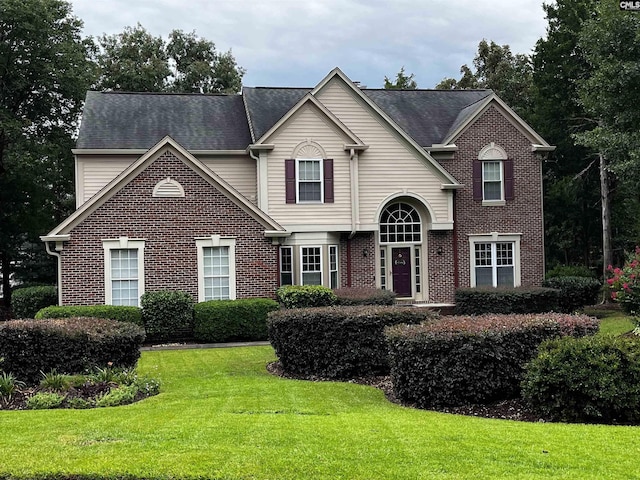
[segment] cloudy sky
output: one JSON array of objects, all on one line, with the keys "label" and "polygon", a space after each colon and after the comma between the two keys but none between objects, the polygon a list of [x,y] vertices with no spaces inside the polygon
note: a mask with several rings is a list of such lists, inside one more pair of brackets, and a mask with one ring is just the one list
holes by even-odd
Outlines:
[{"label": "cloudy sky", "polygon": [[215,43],[219,51],[232,50],[238,64],[247,70],[243,83],[248,86],[315,86],[331,69],[338,66],[352,79],[372,88],[382,87],[385,75],[393,79],[403,65],[406,73],[413,73],[420,88],[432,88],[444,77],[458,78],[461,64],[471,64],[479,43],[483,38],[501,44],[509,44],[513,53],[531,53],[537,39],[545,35],[546,23],[540,0],[190,0],[71,0],[75,15],[84,21],[85,36],[120,33],[125,26],[133,26],[139,22],[154,35],[166,37],[173,28],[193,32]]}]

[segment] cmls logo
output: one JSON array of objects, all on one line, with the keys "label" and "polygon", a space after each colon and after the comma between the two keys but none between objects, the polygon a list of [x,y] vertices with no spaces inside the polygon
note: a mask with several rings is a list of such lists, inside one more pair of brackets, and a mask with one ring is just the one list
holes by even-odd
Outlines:
[{"label": "cmls logo", "polygon": [[621,1],[620,4],[620,8],[621,10],[632,11],[640,11],[640,1]]}]

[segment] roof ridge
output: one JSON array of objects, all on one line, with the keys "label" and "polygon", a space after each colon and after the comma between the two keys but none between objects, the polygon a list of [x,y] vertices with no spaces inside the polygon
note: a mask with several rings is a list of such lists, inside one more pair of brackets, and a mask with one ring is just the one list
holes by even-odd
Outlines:
[{"label": "roof ridge", "polygon": [[89,90],[88,93],[106,94],[123,95],[132,95],[151,96],[155,95],[162,96],[183,96],[206,97],[208,96],[213,97],[237,97],[242,96],[238,93],[223,93],[219,92],[205,93],[199,93],[163,92],[144,92],[122,91],[103,91]]}]

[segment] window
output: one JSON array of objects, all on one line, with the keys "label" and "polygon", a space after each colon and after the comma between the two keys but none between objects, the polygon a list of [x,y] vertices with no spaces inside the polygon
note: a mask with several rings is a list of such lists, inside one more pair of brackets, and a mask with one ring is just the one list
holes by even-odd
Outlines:
[{"label": "window", "polygon": [[338,265],[338,245],[329,245],[329,262],[330,284],[330,288],[334,289],[339,288]]},{"label": "window", "polygon": [[321,247],[301,247],[301,285],[322,285],[322,260]]},{"label": "window", "polygon": [[498,200],[503,200],[502,161],[488,161],[482,163],[483,193],[483,200],[487,201]]},{"label": "window", "polygon": [[382,212],[380,223],[380,243],[408,243],[421,242],[421,234],[422,230],[420,217],[417,211],[412,206],[405,203],[397,203],[389,206]]},{"label": "window", "polygon": [[284,247],[280,247],[280,285],[293,285],[293,248],[286,246]]},{"label": "window", "polygon": [[127,237],[122,237],[114,240],[103,240],[105,275],[105,304],[112,305],[139,306],[139,300],[144,291],[144,240],[131,240]]},{"label": "window", "polygon": [[205,238],[196,238],[198,269],[198,301],[236,299],[235,273],[235,238],[223,238],[216,235]]},{"label": "window", "polygon": [[289,159],[285,160],[286,198],[286,203],[334,203],[333,175],[333,159],[309,159],[301,158],[299,159]]},{"label": "window", "polygon": [[514,199],[514,178],[513,161],[508,158],[504,149],[494,143],[490,143],[481,150],[478,156],[478,160],[473,162],[473,200],[486,202],[486,205],[503,205],[506,201]]},{"label": "window", "polygon": [[380,251],[380,286],[382,290],[386,290],[387,286],[386,277],[386,248],[381,248]]},{"label": "window", "polygon": [[502,236],[494,235],[478,236],[471,241],[472,265],[472,286],[477,287],[487,286],[492,287],[515,287],[520,285],[519,260],[519,236]]},{"label": "window", "polygon": [[415,261],[415,284],[416,292],[419,293],[421,292],[421,263],[420,256],[421,250],[418,246],[414,249]]}]

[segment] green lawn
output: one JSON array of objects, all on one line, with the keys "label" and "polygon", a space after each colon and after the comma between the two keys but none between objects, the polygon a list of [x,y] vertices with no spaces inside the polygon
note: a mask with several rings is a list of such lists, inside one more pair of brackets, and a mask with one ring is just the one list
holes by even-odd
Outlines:
[{"label": "green lawn", "polygon": [[43,473],[197,477],[232,479],[436,479],[442,478],[505,479],[575,478],[613,479],[640,478],[640,427],[550,424],[535,424],[474,418],[408,409],[389,403],[378,389],[352,384],[307,382],[280,379],[267,374],[265,364],[275,358],[271,347],[249,347],[245,348],[143,352],[139,370],[163,380],[162,394],[131,406],[88,410],[72,410],[0,412],[0,474],[29,478]]}]

